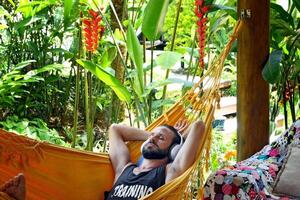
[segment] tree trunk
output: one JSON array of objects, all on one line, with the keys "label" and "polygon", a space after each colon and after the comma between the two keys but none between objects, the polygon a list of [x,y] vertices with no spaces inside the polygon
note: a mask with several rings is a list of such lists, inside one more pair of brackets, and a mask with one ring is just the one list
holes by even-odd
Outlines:
[{"label": "tree trunk", "polygon": [[[237,108],[238,130],[237,142],[238,148],[238,160],[244,160],[258,151],[269,142],[269,86],[267,82],[262,79],[262,70],[268,58],[269,52],[269,0],[238,0],[238,13],[241,13],[242,9],[248,9],[251,13],[250,18],[243,18],[244,24],[238,36],[237,75]],[[245,15],[247,15],[247,11],[245,10]]]}]

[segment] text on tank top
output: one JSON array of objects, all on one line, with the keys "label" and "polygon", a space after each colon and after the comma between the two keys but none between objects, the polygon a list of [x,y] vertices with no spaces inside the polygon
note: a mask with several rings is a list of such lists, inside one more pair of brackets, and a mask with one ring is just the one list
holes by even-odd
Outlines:
[{"label": "text on tank top", "polygon": [[133,173],[134,168],[138,166],[134,164],[126,167],[123,171],[114,185],[108,196],[107,200],[135,200],[147,195],[151,193],[155,190],[161,186],[165,184],[165,166],[158,167],[146,172],[141,172],[137,175]]}]

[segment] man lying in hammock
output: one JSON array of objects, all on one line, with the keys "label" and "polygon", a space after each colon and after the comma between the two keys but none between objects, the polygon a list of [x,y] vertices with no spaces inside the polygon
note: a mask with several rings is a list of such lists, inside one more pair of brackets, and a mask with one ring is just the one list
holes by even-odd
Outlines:
[{"label": "man lying in hammock", "polygon": [[0,185],[0,200],[24,200],[25,198],[25,178],[23,174],[20,174],[8,181],[2,185]]},{"label": "man lying in hammock", "polygon": [[[184,121],[179,121],[174,127],[166,125],[159,126],[149,133],[149,132],[123,125],[112,125],[109,130],[109,141],[110,147],[109,154],[115,173],[114,185],[108,195],[107,200],[113,200],[122,199],[131,200],[138,199],[149,194],[164,184],[179,176],[183,173],[192,165],[196,158],[198,146],[202,138],[205,127],[204,123],[200,121],[195,122],[188,127],[188,124]],[[134,141],[136,140],[145,141],[141,148],[143,159],[142,163],[139,166],[131,162],[129,151],[125,142],[128,141]],[[182,132],[184,137],[186,137],[184,144],[183,142],[183,138],[179,132]]]}]

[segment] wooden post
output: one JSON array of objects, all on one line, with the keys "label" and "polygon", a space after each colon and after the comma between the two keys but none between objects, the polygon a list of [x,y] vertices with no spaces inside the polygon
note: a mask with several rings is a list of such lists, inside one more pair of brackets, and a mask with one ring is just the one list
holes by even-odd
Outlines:
[{"label": "wooden post", "polygon": [[[237,72],[237,119],[238,123],[237,134],[237,142],[238,160],[240,161],[249,157],[258,151],[269,142],[269,86],[267,82],[262,79],[262,69],[268,58],[269,52],[269,0],[238,0],[238,10],[239,16],[244,11],[244,15],[243,19],[244,23],[238,37]],[[251,13],[251,17],[247,15]]]}]

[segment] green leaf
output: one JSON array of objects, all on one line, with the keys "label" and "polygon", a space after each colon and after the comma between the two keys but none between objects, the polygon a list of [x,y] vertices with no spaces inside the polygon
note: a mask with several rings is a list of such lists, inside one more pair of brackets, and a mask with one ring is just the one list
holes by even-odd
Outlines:
[{"label": "green leaf", "polygon": [[65,57],[65,59],[73,58],[74,57],[74,53],[71,52],[62,48],[52,48],[54,49],[50,49],[46,50],[49,52],[58,53],[63,53]]},{"label": "green leaf", "polygon": [[182,90],[182,94],[180,95],[185,96],[183,95],[187,92],[193,87],[194,83],[192,82],[185,82],[183,86],[182,87],[181,92]]},{"label": "green leaf", "polygon": [[152,108],[154,110],[161,108],[161,106],[172,105],[174,105],[175,102],[173,100],[167,99],[163,99],[165,100],[157,100],[153,101]]},{"label": "green leaf", "polygon": [[273,30],[272,34],[276,34],[276,33],[281,35],[282,36],[287,36],[296,34],[296,33],[285,20],[279,19],[271,19],[270,22],[272,32]]},{"label": "green leaf", "polygon": [[298,10],[300,13],[300,1],[298,0],[293,0],[293,2],[295,6]]},{"label": "green leaf", "polygon": [[[19,6],[16,10],[16,12],[20,12],[19,11],[23,13],[24,17],[24,18],[28,18],[32,16],[33,16],[34,13],[33,12],[32,6],[27,6],[26,5],[30,4],[29,5],[33,2],[31,2],[28,0],[20,0],[19,2]],[[24,7],[25,5],[26,7]]]},{"label": "green leaf", "polygon": [[0,24],[0,30],[4,30],[4,29],[8,28],[8,26],[4,24]]},{"label": "green leaf", "polygon": [[215,0],[205,0],[205,5],[211,5],[214,1]]},{"label": "green leaf", "polygon": [[282,51],[280,50],[274,50],[270,55],[268,61],[264,67],[262,74],[264,79],[265,80],[271,84],[277,83],[280,75],[280,64],[282,57]]},{"label": "green leaf", "polygon": [[21,69],[26,66],[30,65],[32,63],[37,61],[33,60],[26,60],[28,61],[24,61],[22,62],[17,64],[15,69]]},{"label": "green leaf", "polygon": [[210,35],[212,35],[219,31],[219,30],[224,29],[224,28],[228,22],[228,17],[220,17],[222,18],[218,18],[214,21],[210,22],[211,23],[210,30]]},{"label": "green leaf", "polygon": [[282,6],[274,3],[271,3],[270,6],[273,9],[280,15],[280,18],[286,22],[293,27],[294,27],[294,23],[293,18],[290,14],[283,9]]},{"label": "green leaf", "polygon": [[[0,8],[0,17],[2,18],[4,16],[8,17],[6,18],[9,19],[11,21],[12,21],[12,17],[7,10],[5,10],[1,5]],[[3,24],[1,25],[6,25],[6,22],[5,24],[1,23]]]},{"label": "green leaf", "polygon": [[14,7],[15,7],[15,2],[14,4],[13,0],[8,0],[9,3]]},{"label": "green leaf", "polygon": [[128,53],[134,64],[136,68],[135,83],[136,88],[138,95],[142,95],[142,94],[144,90],[144,84],[143,79],[144,75],[143,70],[143,51],[141,46],[139,42],[135,32],[131,24],[131,22],[128,27],[127,34],[127,43]]},{"label": "green leaf", "polygon": [[214,12],[219,10],[223,10],[224,11],[229,15],[236,20],[238,19],[237,14],[236,7],[224,6],[225,5],[213,4],[210,6],[209,13]]},{"label": "green leaf", "polygon": [[96,65],[90,61],[86,60],[79,60],[78,58],[77,63],[79,64],[90,72],[97,77],[112,89],[116,94],[120,100],[125,101],[128,103],[130,102],[131,98],[131,96],[128,90],[124,87],[120,81],[110,74],[103,69],[99,66]]},{"label": "green leaf", "polygon": [[296,60],[295,63],[297,73],[298,72],[300,71],[300,60]]},{"label": "green leaf", "polygon": [[161,66],[162,68],[167,69],[171,69],[177,62],[181,60],[182,55],[180,53],[168,51],[164,51],[161,55],[158,56],[156,60],[157,64]]},{"label": "green leaf", "polygon": [[295,51],[297,51],[297,49],[300,50],[300,28],[298,32],[297,31],[295,35],[288,38],[287,37],[286,46],[288,50],[288,51],[292,52],[294,48]]},{"label": "green leaf", "polygon": [[35,13],[37,13],[44,9],[45,8],[50,6],[56,3],[56,1],[50,0],[46,1],[40,1],[42,2],[38,5],[40,6],[37,6],[34,10]]},{"label": "green leaf", "polygon": [[64,0],[64,23],[65,27],[67,27],[69,23],[72,9],[74,1],[73,3],[73,0]]},{"label": "green leaf", "polygon": [[150,0],[147,5],[145,9],[144,17],[142,25],[142,31],[145,36],[150,40],[153,41],[159,38],[160,34],[162,30],[169,3],[169,0]]},{"label": "green leaf", "polygon": [[101,66],[105,68],[106,67],[110,66],[112,62],[115,58],[117,54],[117,51],[115,47],[111,47],[107,48],[104,52],[104,53],[101,58],[100,65]]},{"label": "green leaf", "polygon": [[147,96],[151,90],[156,89],[159,87],[163,87],[163,86],[171,84],[175,84],[176,82],[176,84],[191,85],[192,83],[181,79],[175,78],[168,78],[168,79],[156,81],[149,84],[146,88],[147,91],[145,92],[144,96]]},{"label": "green leaf", "polygon": [[16,11],[20,11],[23,12],[27,19],[28,16],[29,17],[33,16],[40,11],[45,8],[52,4],[55,4],[55,2],[51,1],[47,0],[49,1],[39,1],[25,2],[18,7]]},{"label": "green leaf", "polygon": [[39,16],[36,16],[32,17],[26,18],[19,22],[15,23],[14,27],[17,31],[19,28],[23,28],[30,25],[31,24],[40,20],[44,18],[45,17]]},{"label": "green leaf", "polygon": [[58,70],[63,68],[65,66],[61,64],[52,64],[50,65],[49,65],[27,72],[24,78],[24,80],[30,79],[31,78],[35,76],[40,73],[53,70]]}]

